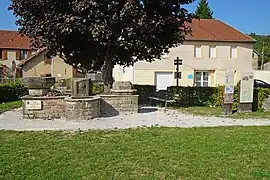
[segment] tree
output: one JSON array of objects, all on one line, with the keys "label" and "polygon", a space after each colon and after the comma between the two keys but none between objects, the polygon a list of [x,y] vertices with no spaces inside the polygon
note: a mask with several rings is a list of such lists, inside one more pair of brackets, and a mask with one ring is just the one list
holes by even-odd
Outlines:
[{"label": "tree", "polygon": [[258,35],[254,33],[252,33],[248,35],[252,37],[252,38],[256,40],[256,43],[254,45],[254,50],[258,53],[259,57],[259,66],[262,66],[262,58],[264,59],[263,62],[264,60],[263,64],[264,63],[270,62],[270,37],[268,36]]},{"label": "tree", "polygon": [[32,45],[39,48],[43,47],[47,47],[49,55],[58,55],[64,59],[66,63],[75,66],[79,65],[85,69],[90,70],[102,70],[104,82],[107,87],[111,87],[112,81],[112,69],[115,64],[127,66],[133,65],[136,61],[146,61],[151,62],[157,59],[161,59],[161,56],[169,52],[169,48],[179,46],[183,41],[186,34],[191,31],[186,22],[191,22],[192,16],[182,5],[189,4],[195,0],[63,0],[13,0],[8,10],[13,10],[13,12],[18,19],[16,23],[19,27],[19,32],[33,39]]},{"label": "tree", "polygon": [[200,1],[194,14],[195,17],[202,19],[214,19],[213,16],[213,12],[209,6],[209,5],[207,1],[208,0],[200,0]]}]

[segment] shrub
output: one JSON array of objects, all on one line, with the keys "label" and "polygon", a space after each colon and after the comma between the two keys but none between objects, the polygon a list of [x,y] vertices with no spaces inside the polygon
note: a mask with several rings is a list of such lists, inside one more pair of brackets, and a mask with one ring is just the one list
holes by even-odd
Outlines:
[{"label": "shrub", "polygon": [[[177,105],[182,106],[208,106],[215,107],[222,106],[223,100],[224,86],[214,87],[179,87],[173,86],[168,88],[168,91],[178,95],[178,101]],[[270,89],[264,88],[255,88],[254,91],[253,110],[262,110],[262,106],[265,99],[267,99],[270,95]],[[235,85],[234,92],[234,98],[233,109],[237,111],[238,105],[239,91],[239,87]]]},{"label": "shrub", "polygon": [[255,89],[254,90],[254,97],[253,110],[256,110],[254,111],[258,110],[262,111],[263,110],[263,106],[262,108],[264,102],[270,95],[270,89],[268,88],[257,88]]},{"label": "shrub", "polygon": [[27,88],[26,89],[20,81],[16,81],[18,82],[10,83],[0,84],[0,102],[6,102],[18,100],[21,96],[26,95],[28,93]]},{"label": "shrub", "polygon": [[156,86],[150,85],[133,85],[133,88],[137,90],[136,94],[139,95],[139,104],[148,104],[149,102],[149,98],[155,91],[156,93]]},{"label": "shrub", "polygon": [[176,103],[180,106],[207,106],[205,105],[212,106],[220,106],[222,103],[222,93],[221,89],[223,88],[207,87],[179,87],[173,86],[168,88],[168,91],[178,95],[178,103]]},{"label": "shrub", "polygon": [[104,85],[102,84],[93,84],[93,95],[95,95],[100,94],[104,92]]}]

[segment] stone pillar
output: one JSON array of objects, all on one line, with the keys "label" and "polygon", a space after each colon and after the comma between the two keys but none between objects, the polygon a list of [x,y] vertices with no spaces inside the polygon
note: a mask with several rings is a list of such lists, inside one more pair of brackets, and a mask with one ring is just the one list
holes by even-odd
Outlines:
[{"label": "stone pillar", "polygon": [[225,80],[225,85],[223,97],[222,114],[227,115],[233,114],[232,113],[232,108],[234,100],[233,98],[234,94],[234,78],[235,72],[236,71],[227,69],[226,71]]},{"label": "stone pillar", "polygon": [[241,75],[241,81],[239,87],[239,95],[238,108],[238,112],[252,112],[253,97],[254,89],[254,73],[251,71],[247,72],[242,72]]},{"label": "stone pillar", "polygon": [[93,85],[91,79],[87,78],[73,78],[72,83],[72,91],[71,93],[72,97],[85,97],[90,96],[92,95],[92,91]]}]

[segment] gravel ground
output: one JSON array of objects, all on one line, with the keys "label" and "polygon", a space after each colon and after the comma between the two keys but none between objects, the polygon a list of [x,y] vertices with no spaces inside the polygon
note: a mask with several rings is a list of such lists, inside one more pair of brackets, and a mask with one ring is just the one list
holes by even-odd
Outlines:
[{"label": "gravel ground", "polygon": [[50,130],[74,130],[103,129],[101,130],[110,129],[122,129],[140,127],[162,126],[171,127],[181,127],[185,128],[198,127],[204,127],[227,126],[270,126],[270,120],[262,119],[233,119],[218,117],[203,117],[184,114],[180,112],[173,110],[156,109],[149,107],[140,109],[140,113],[132,115],[121,115],[113,117],[99,118],[87,121],[65,121],[64,119],[54,120],[33,120],[23,119],[21,109],[19,109],[12,111],[6,112],[0,115],[0,129],[21,131],[25,130],[29,131]]}]

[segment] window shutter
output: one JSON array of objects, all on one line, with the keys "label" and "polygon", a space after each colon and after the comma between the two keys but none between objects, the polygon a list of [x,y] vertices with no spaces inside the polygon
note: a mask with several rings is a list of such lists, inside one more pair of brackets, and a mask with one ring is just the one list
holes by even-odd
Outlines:
[{"label": "window shutter", "polygon": [[20,60],[21,58],[20,54],[20,50],[16,50],[16,60]]},{"label": "window shutter", "polygon": [[3,60],[7,60],[7,51],[5,50],[3,50],[2,53]]}]

